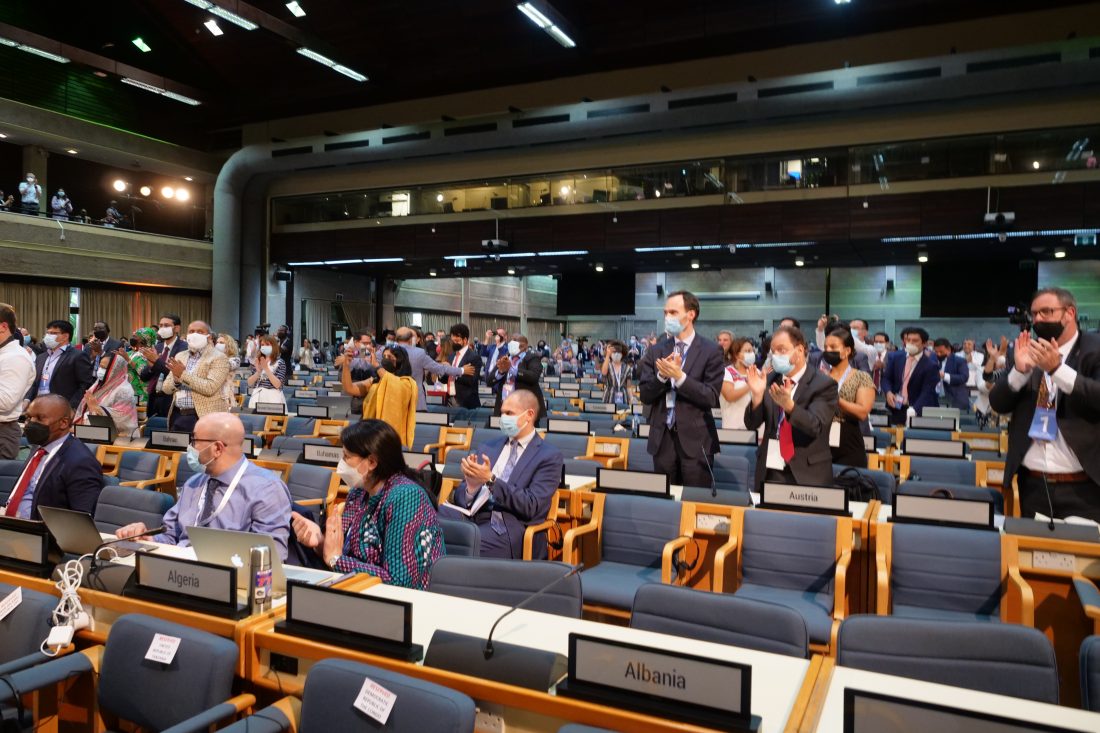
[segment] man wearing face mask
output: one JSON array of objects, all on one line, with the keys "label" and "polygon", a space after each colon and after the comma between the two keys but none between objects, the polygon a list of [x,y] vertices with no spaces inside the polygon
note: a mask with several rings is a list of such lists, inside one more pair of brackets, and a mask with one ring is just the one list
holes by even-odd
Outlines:
[{"label": "man wearing face mask", "polygon": [[175,356],[187,349],[187,345],[179,336],[181,321],[180,316],[167,312],[161,316],[158,322],[157,336],[159,340],[154,348],[148,346],[141,348],[140,352],[149,365],[142,369],[139,375],[140,379],[147,384],[147,391],[149,398],[148,415],[167,417],[172,403],[172,396],[163,391],[164,381],[170,373],[168,365]]},{"label": "man wearing face mask", "polygon": [[969,410],[969,390],[967,386],[969,371],[966,362],[961,356],[954,354],[952,345],[947,338],[939,338],[934,341],[934,350],[935,356],[939,363],[939,371],[943,392],[949,406],[961,409],[964,413]]},{"label": "man wearing face mask", "polygon": [[889,352],[889,335],[883,332],[877,332],[874,336],[874,346],[876,355],[871,364],[871,373],[875,388],[877,392],[881,392],[881,383],[882,373],[886,363],[886,359]]},{"label": "man wearing face mask", "polygon": [[773,335],[771,341],[773,374],[767,375],[755,366],[749,368],[746,376],[751,396],[745,415],[746,429],[754,430],[764,425],[763,440],[758,448],[755,481],[757,491],[761,490],[765,481],[792,484],[833,485],[832,454],[829,444],[830,427],[838,408],[838,385],[829,375],[808,367],[806,340],[801,331],[792,327],[780,327]]},{"label": "man wearing face mask", "polygon": [[87,344],[85,352],[94,362],[103,356],[116,353],[123,345],[121,341],[111,336],[109,325],[103,321],[98,321],[93,324],[92,335]]},{"label": "man wearing face mask", "polygon": [[440,377],[444,376],[455,377],[473,374],[472,367],[458,368],[451,365],[437,362],[432,358],[421,348],[415,344],[416,335],[413,329],[408,327],[402,327],[396,331],[396,345],[404,348],[407,353],[413,378],[417,385],[417,411],[427,411],[427,405],[424,384],[424,373],[427,372]]},{"label": "man wearing face mask", "polygon": [[17,421],[22,413],[24,397],[34,384],[35,368],[34,360],[24,346],[24,339],[16,323],[16,313],[11,305],[0,303],[0,460],[14,460],[18,455],[21,432]]},{"label": "man wearing face mask", "polygon": [[42,189],[38,183],[35,173],[28,172],[24,181],[20,182],[18,188],[21,198],[22,213],[37,216],[39,212]]},{"label": "man wearing face mask", "polygon": [[1019,486],[1021,515],[1028,518],[1038,512],[1057,518],[1077,516],[1100,522],[1100,410],[1100,335],[1080,331],[1077,321],[1077,304],[1073,294],[1063,288],[1043,288],[1032,299],[1030,310],[1036,337],[1023,330],[1015,342],[1013,365],[997,382],[988,395],[990,404],[997,413],[1012,414],[1004,477],[1007,486],[1015,476]]},{"label": "man wearing face mask", "polygon": [[[852,335],[856,348],[855,353],[850,361],[855,368],[868,373],[872,371],[872,365],[877,355],[874,344],[863,340],[869,335],[869,325],[865,319],[851,319],[848,323],[848,328]],[[818,350],[824,350],[824,342],[826,337],[825,330],[828,326],[829,320],[828,315],[822,315],[817,324],[817,328],[815,332],[815,345]]]},{"label": "man wearing face mask", "polygon": [[646,450],[652,455],[655,471],[669,474],[672,484],[711,488],[713,482],[711,464],[719,446],[712,410],[718,406],[723,377],[723,357],[721,349],[714,340],[699,337],[693,326],[701,313],[698,297],[688,291],[676,291],[669,295],[664,310],[667,339],[646,350],[640,365],[639,387],[641,401],[649,407],[650,433]]},{"label": "man wearing face mask", "polygon": [[484,383],[488,386],[492,386],[494,368],[500,358],[507,355],[508,332],[503,328],[499,328],[492,334],[492,340],[483,347],[484,351],[482,355],[484,360],[484,372],[482,376]]},{"label": "man wearing face mask", "polygon": [[63,396],[73,408],[80,402],[85,392],[95,381],[92,363],[85,354],[71,347],[73,328],[68,321],[56,320],[47,324],[46,334],[43,339],[46,351],[36,357],[36,378],[24,398],[28,403],[36,397],[47,394],[57,394]]},{"label": "man wearing face mask", "polygon": [[5,516],[36,520],[41,520],[38,508],[42,506],[55,507],[94,514],[99,494],[104,484],[101,466],[86,446],[70,434],[73,417],[71,405],[64,397],[54,394],[48,394],[36,398],[28,407],[24,435],[35,448],[26,462],[2,512]]},{"label": "man wearing face mask", "polygon": [[[187,454],[187,462],[195,473],[179,491],[177,503],[163,516],[164,533],[145,538],[156,542],[184,546],[190,545],[187,527],[198,526],[268,535],[273,538],[282,559],[286,559],[291,517],[291,497],[286,484],[275,474],[248,461],[241,450],[246,430],[237,416],[222,412],[204,416],[196,423]],[[144,523],[138,522],[119,528],[115,536],[129,538],[143,536],[148,528]]]},{"label": "man wearing face mask", "polygon": [[495,396],[494,415],[500,415],[503,402],[515,391],[521,389],[530,391],[535,395],[538,402],[537,420],[541,420],[546,414],[545,401],[539,382],[542,375],[541,359],[539,355],[530,351],[527,337],[521,334],[515,334],[507,344],[507,354],[498,358],[489,386],[493,389]]},{"label": "man wearing face mask", "polygon": [[[481,557],[523,559],[523,540],[526,527],[546,520],[561,478],[563,458],[559,450],[542,439],[535,430],[538,401],[533,393],[519,388],[502,403],[500,427],[503,436],[478,447],[463,459],[461,467],[465,479],[453,490],[451,504],[474,512],[470,518],[446,506],[441,507],[440,514],[453,519],[468,519],[477,525],[481,536]],[[545,559],[547,555],[545,536],[541,534],[535,541],[531,559]]]},{"label": "man wearing face mask", "polygon": [[908,415],[920,415],[925,406],[939,406],[935,388],[940,381],[938,363],[924,352],[924,345],[930,337],[922,327],[907,327],[900,333],[904,350],[890,353],[882,372],[881,389],[886,395],[887,406],[890,411],[889,421],[891,425],[904,425]]},{"label": "man wearing face mask", "polygon": [[188,351],[169,360],[168,366],[170,373],[165,380],[163,387],[165,394],[173,395],[173,402],[169,412],[169,425],[171,430],[191,432],[200,417],[224,411],[223,388],[230,374],[229,359],[210,344],[210,328],[205,322],[195,321],[188,325],[187,343]]},{"label": "man wearing face mask", "polygon": [[285,363],[289,365],[293,363],[293,357],[294,347],[288,326],[283,324],[278,327],[276,334],[280,348],[280,357]]}]

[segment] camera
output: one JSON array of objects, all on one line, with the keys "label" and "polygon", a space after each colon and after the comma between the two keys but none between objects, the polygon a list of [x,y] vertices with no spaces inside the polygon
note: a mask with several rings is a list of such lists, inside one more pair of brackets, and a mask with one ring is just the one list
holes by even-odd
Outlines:
[{"label": "camera", "polygon": [[1021,331],[1030,330],[1032,323],[1032,317],[1029,309],[1025,306],[1021,304],[1016,306],[1008,306],[1007,311],[1009,318],[1009,323],[1020,327]]}]

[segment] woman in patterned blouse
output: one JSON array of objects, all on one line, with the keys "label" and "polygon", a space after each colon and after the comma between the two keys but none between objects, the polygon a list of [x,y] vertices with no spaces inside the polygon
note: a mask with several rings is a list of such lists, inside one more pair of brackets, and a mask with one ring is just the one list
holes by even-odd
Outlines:
[{"label": "woman in patterned blouse", "polygon": [[364,572],[378,577],[385,583],[426,590],[434,561],[445,554],[442,531],[437,521],[435,509],[425,490],[410,477],[402,454],[400,438],[390,425],[380,420],[365,419],[344,429],[340,435],[344,453],[336,471],[350,488],[346,503],[335,506],[328,516],[324,533],[317,524],[296,513],[292,513],[292,528],[303,546],[314,548],[329,567],[341,572]]}]

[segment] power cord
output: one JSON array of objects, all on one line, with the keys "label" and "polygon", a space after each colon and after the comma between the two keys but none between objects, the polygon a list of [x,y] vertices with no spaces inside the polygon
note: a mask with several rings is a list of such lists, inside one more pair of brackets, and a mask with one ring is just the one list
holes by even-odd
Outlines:
[{"label": "power cord", "polygon": [[56,585],[61,594],[61,599],[52,613],[53,628],[49,636],[40,646],[40,650],[45,656],[55,657],[70,643],[76,630],[92,626],[91,618],[84,610],[78,593],[84,576],[83,561],[93,559],[93,554],[85,554],[79,558],[68,561],[61,567]]}]

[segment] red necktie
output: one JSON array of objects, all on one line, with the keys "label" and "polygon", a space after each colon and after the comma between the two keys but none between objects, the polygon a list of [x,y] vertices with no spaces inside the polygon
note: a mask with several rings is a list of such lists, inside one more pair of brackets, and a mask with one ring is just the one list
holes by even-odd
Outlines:
[{"label": "red necktie", "polygon": [[[789,463],[795,454],[795,447],[793,441],[793,432],[790,421],[786,417],[785,413],[781,413],[781,423],[779,429],[779,434],[780,454],[784,461]],[[794,384],[791,379],[784,378],[784,388],[790,390]]]},{"label": "red necktie", "polygon": [[32,456],[19,482],[11,494],[6,508],[5,515],[11,517],[16,516],[19,505],[33,477],[46,453],[45,448],[39,448]]}]

